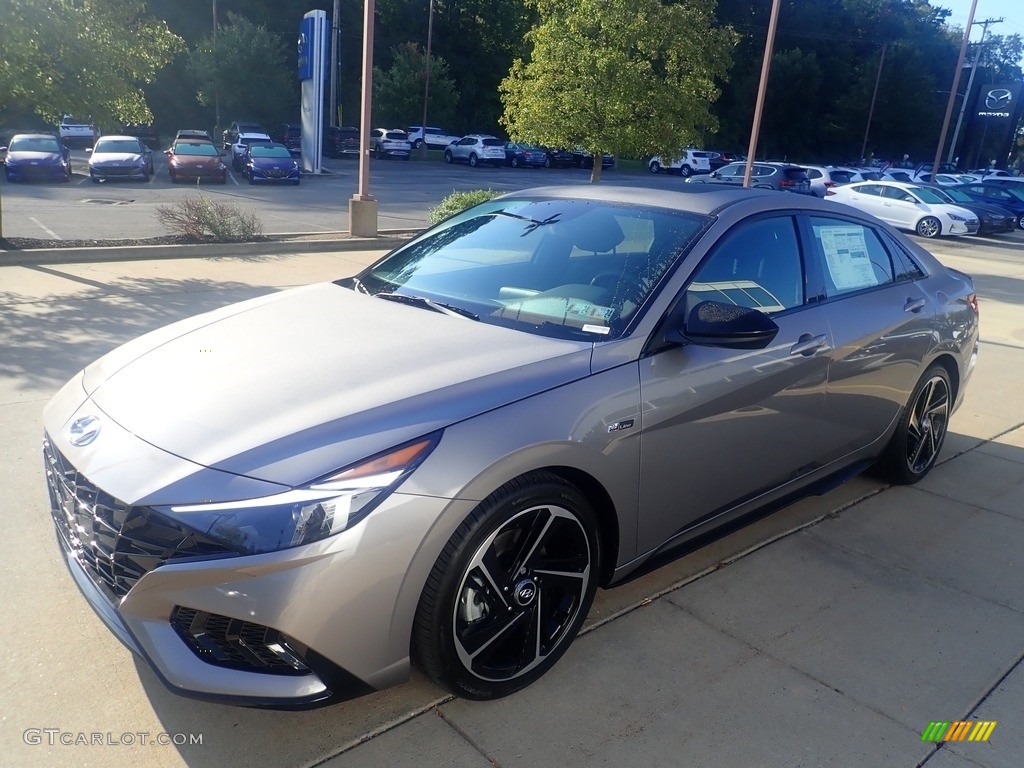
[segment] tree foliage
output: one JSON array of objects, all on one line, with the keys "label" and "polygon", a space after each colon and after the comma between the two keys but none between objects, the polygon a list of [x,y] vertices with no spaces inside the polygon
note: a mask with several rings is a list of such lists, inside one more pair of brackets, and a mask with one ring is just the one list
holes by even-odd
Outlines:
[{"label": "tree foliage", "polygon": [[[409,42],[399,46],[393,51],[391,68],[384,70],[374,68],[373,111],[375,124],[397,127],[417,124],[421,121],[426,81],[427,54],[415,43]],[[430,60],[428,118],[430,124],[449,125],[456,115],[459,94],[444,59],[431,55]]]},{"label": "tree foliage", "polygon": [[[533,48],[529,60],[516,59],[500,87],[505,110],[501,121],[512,139],[564,147],[581,146],[599,158],[603,152],[635,157],[650,154],[678,157],[680,149],[698,140],[703,130],[718,125],[710,106],[720,94],[716,82],[725,80],[734,35],[729,29],[712,27],[711,3],[691,0],[663,6],[659,0],[534,0],[541,21],[528,36]],[[593,181],[600,179],[601,163],[594,163]]]},{"label": "tree foliage", "polygon": [[1,0],[0,11],[0,110],[29,110],[54,123],[64,114],[91,115],[99,126],[108,128],[119,122],[146,123],[152,116],[142,88],[183,48],[183,41],[168,29],[166,22],[149,16],[141,0]]},{"label": "tree foliage", "polygon": [[215,43],[212,32],[189,52],[188,68],[198,84],[197,97],[202,104],[211,105],[218,98],[222,120],[243,119],[256,120],[269,128],[279,123],[294,122],[299,102],[299,86],[295,72],[295,57],[288,52],[284,40],[238,14],[228,13],[227,24],[219,26]]}]

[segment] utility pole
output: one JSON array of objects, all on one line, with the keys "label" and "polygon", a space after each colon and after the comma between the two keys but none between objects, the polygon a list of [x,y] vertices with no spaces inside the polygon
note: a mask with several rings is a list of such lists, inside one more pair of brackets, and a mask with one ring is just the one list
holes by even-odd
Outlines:
[{"label": "utility pole", "polygon": [[885,43],[882,47],[873,93],[869,109],[869,112],[860,156],[862,163],[866,156],[865,154],[868,141],[869,133],[874,111],[883,67],[887,49],[889,44]]},{"label": "utility pole", "polygon": [[425,84],[423,108],[422,122],[420,127],[421,133],[421,158],[427,159],[428,148],[426,140],[426,133],[428,106],[431,60],[431,49],[433,20],[434,0],[429,0],[428,25],[425,66]]},{"label": "utility pole", "polygon": [[972,0],[967,23],[963,38],[950,92],[946,110],[931,170],[932,178],[938,173],[945,141],[958,89],[960,77],[964,63],[969,42],[970,31],[973,24],[978,0]]},{"label": "utility pole", "polygon": [[775,38],[780,5],[780,0],[773,0],[770,16],[756,101],[748,153],[743,182],[743,187],[749,187],[751,183],[752,169],[757,147],[768,78]]},{"label": "utility pole", "polygon": [[212,0],[213,29],[214,83],[215,109],[215,116],[214,141],[219,147],[222,143],[222,139],[220,135],[220,115],[219,92],[219,83],[220,79],[219,54],[217,44],[218,21],[217,16],[217,0]]},{"label": "utility pole", "polygon": [[1001,23],[1005,20],[1001,17],[997,19],[987,19],[981,22],[974,22],[983,26],[983,34],[977,47],[969,78],[947,157],[947,162],[952,162],[973,84],[975,75],[980,62],[982,52],[989,25],[997,23]]}]

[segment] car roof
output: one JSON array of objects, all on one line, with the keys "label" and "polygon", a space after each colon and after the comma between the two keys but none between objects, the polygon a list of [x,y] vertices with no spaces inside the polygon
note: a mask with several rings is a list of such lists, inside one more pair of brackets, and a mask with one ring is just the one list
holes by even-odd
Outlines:
[{"label": "car roof", "polygon": [[265,133],[251,132],[240,132],[239,135],[239,139],[245,138],[256,139],[271,141],[271,139],[269,135]]},{"label": "car roof", "polygon": [[51,133],[19,133],[11,136],[11,142],[16,138],[50,138],[60,141],[59,137],[55,134]]},{"label": "car roof", "polygon": [[[675,190],[669,191],[653,188],[609,186],[556,186],[531,188],[508,193],[502,197],[528,196],[532,197],[582,199],[599,202],[620,203],[681,210],[707,215],[712,215],[725,208],[760,200],[763,208],[798,208],[822,211],[834,210],[833,204],[808,195],[797,195],[766,189],[740,188],[723,185],[685,184]],[[762,204],[775,201],[779,206]]]}]

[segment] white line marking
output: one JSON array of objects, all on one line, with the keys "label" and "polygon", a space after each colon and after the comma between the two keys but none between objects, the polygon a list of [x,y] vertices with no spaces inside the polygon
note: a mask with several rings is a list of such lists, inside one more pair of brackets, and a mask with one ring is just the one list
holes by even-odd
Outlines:
[{"label": "white line marking", "polygon": [[53,238],[57,240],[62,240],[62,238],[53,231],[44,225],[35,218],[30,216],[28,219],[37,225]]},{"label": "white line marking", "polygon": [[227,173],[233,184],[237,185],[238,187],[239,183],[233,174],[229,169]]}]

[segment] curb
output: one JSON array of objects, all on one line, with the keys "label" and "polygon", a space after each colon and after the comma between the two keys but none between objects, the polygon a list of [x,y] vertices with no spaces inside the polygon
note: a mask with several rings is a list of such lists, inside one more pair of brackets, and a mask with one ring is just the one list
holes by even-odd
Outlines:
[{"label": "curb", "polygon": [[[372,250],[390,250],[401,245],[422,230],[384,230],[376,238],[353,237],[340,233],[333,239],[303,239],[253,242],[185,244],[71,248],[32,249],[8,251],[0,250],[0,266],[18,266],[48,264],[91,263],[117,261],[196,258],[229,258]],[[288,237],[303,237],[291,233]]]}]

